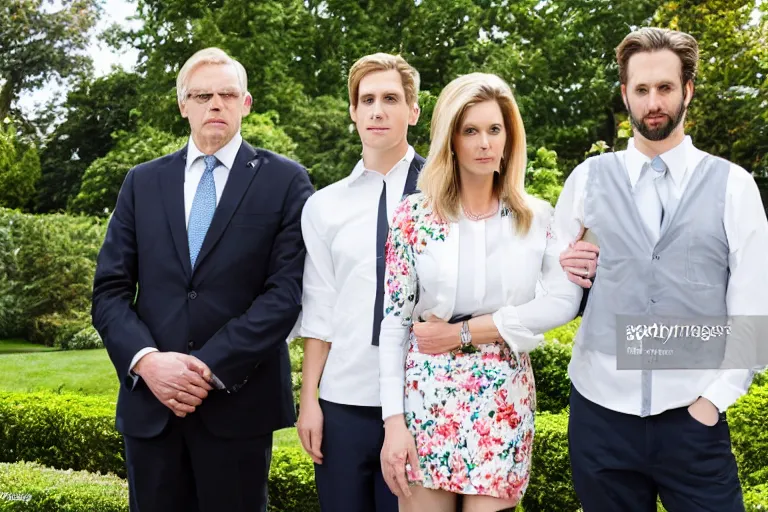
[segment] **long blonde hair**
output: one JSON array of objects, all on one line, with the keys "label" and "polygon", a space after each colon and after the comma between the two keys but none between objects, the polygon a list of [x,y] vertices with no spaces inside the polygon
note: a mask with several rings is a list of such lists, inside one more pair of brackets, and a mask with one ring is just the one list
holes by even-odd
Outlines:
[{"label": "long blonde hair", "polygon": [[499,175],[494,177],[494,192],[514,214],[513,218],[519,233],[527,234],[532,223],[533,212],[528,203],[524,185],[527,160],[526,136],[522,119],[510,87],[500,78],[494,74],[473,73],[456,78],[442,90],[434,109],[431,124],[431,143],[427,161],[420,175],[418,187],[423,192],[436,214],[446,221],[458,220],[460,204],[460,186],[457,162],[453,150],[453,136],[460,127],[467,109],[473,105],[487,101],[497,101],[503,115],[507,137]]}]

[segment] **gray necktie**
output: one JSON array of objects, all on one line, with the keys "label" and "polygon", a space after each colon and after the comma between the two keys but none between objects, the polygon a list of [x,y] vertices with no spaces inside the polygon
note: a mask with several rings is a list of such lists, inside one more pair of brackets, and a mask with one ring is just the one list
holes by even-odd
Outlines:
[{"label": "gray necktie", "polygon": [[665,162],[657,155],[650,163],[651,168],[655,171],[657,175],[654,179],[654,185],[661,203],[661,215],[660,230],[663,231],[672,215],[671,202],[671,196],[669,170]]}]

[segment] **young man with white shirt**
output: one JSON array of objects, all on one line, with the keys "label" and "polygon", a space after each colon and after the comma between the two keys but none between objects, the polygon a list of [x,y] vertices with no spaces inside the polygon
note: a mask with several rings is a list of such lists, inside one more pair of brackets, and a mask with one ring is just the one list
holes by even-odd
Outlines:
[{"label": "young man with white shirt", "polygon": [[[731,449],[726,409],[748,390],[752,378],[751,365],[718,365],[716,360],[696,365],[696,359],[708,350],[703,343],[688,346],[673,337],[666,344],[665,356],[679,350],[686,354],[670,364],[660,355],[642,361],[637,369],[629,369],[628,350],[618,339],[626,339],[627,327],[622,315],[633,315],[649,324],[671,318],[687,320],[689,327],[709,319],[743,318],[768,314],[768,273],[764,264],[768,248],[768,223],[754,178],[741,167],[696,149],[684,130],[684,116],[693,96],[698,57],[697,42],[686,33],[646,27],[628,35],[617,49],[622,96],[635,131],[627,150],[596,156],[579,165],[567,180],[557,206],[556,217],[578,238],[586,227],[596,238],[599,247],[582,241],[561,256],[561,263],[573,281],[589,288],[585,278],[595,276],[568,370],[573,385],[570,404],[569,443],[574,485],[585,512],[618,511],[655,512],[658,496],[668,512],[745,510],[736,465]],[[729,351],[746,342],[733,334],[726,345]],[[600,252],[596,275],[593,254]],[[756,331],[746,335],[759,341]]]},{"label": "young man with white shirt", "polygon": [[416,124],[420,113],[418,105],[419,75],[402,57],[378,53],[361,58],[351,68],[348,81],[351,117],[356,126],[362,142],[362,157],[349,176],[319,191],[308,200],[302,215],[302,230],[307,251],[305,264],[302,319],[298,334],[305,338],[303,370],[298,431],[303,446],[315,462],[316,482],[323,512],[397,512],[398,501],[388,488],[381,474],[380,452],[384,438],[379,389],[378,341],[384,310],[384,249],[392,214],[405,195],[415,192],[416,180],[424,161],[407,142],[408,127]]}]

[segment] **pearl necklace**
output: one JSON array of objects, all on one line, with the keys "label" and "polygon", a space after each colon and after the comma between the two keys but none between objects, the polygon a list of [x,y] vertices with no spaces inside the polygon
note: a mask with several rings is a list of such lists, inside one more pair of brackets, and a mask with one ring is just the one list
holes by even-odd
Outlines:
[{"label": "pearl necklace", "polygon": [[493,210],[487,213],[483,214],[476,215],[469,212],[462,205],[462,210],[467,218],[472,221],[478,221],[486,219],[494,216],[498,212],[499,208],[499,204],[497,203]]}]

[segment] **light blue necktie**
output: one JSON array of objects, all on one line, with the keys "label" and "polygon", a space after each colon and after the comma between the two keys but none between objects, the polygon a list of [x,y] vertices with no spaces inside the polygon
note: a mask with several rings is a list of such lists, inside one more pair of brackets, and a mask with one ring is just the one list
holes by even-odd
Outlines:
[{"label": "light blue necktie", "polygon": [[213,171],[218,164],[218,160],[215,156],[209,155],[204,157],[205,169],[198,185],[191,209],[188,226],[188,241],[191,264],[193,269],[214,214],[216,207],[216,189],[213,175]]}]

